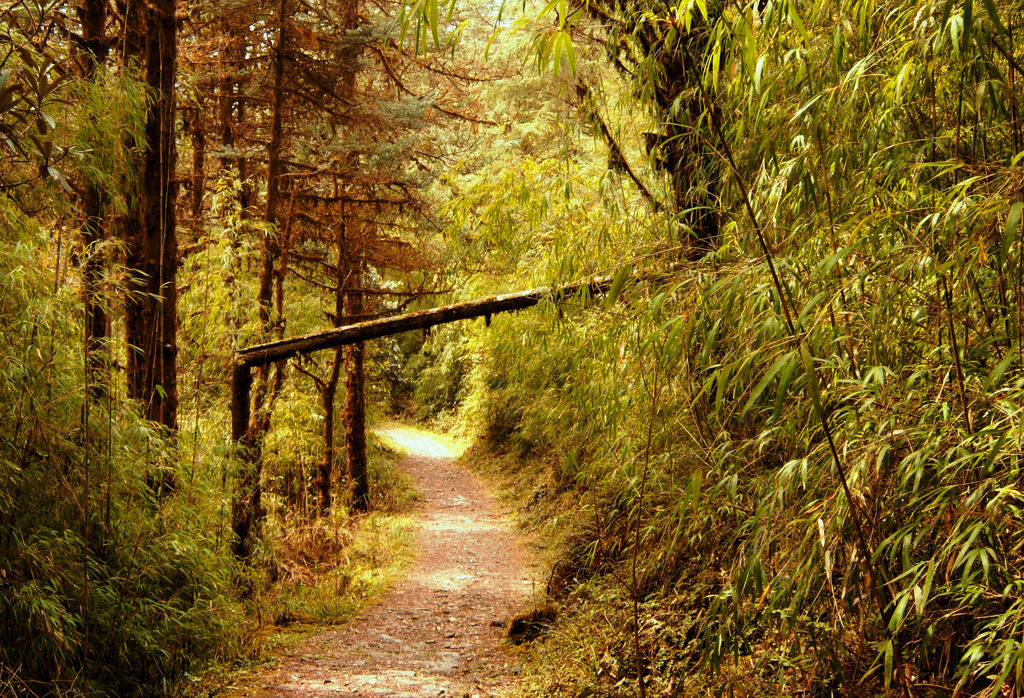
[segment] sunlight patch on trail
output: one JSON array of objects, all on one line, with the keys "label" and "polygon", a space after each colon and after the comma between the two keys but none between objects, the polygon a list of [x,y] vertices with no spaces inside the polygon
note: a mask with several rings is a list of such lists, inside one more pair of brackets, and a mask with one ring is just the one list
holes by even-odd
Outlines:
[{"label": "sunlight patch on trail", "polygon": [[447,437],[414,427],[408,425],[389,423],[376,428],[375,432],[381,436],[394,447],[411,455],[430,458],[451,459],[457,458],[465,451],[465,446]]}]

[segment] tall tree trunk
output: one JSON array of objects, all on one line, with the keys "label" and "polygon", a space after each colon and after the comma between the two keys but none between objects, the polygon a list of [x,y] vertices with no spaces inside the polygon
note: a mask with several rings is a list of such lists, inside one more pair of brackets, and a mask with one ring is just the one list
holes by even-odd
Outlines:
[{"label": "tall tree trunk", "polygon": [[218,163],[218,170],[226,170],[231,168],[236,159],[232,152],[235,146],[235,122],[234,118],[236,101],[235,97],[236,81],[233,77],[235,72],[236,48],[236,43],[230,39],[231,28],[225,21],[223,28],[227,44],[222,55],[219,74],[217,79],[219,136],[222,153]]},{"label": "tall tree trunk", "polygon": [[[683,125],[666,118],[666,135],[663,146],[664,169],[670,174],[676,212],[692,232],[682,242],[687,245],[689,258],[697,259],[718,247],[720,236],[719,192],[721,181],[721,169],[712,149],[695,132],[704,106],[698,97],[690,97],[686,103],[691,122]],[[663,109],[666,114],[670,113],[671,101],[678,98],[667,92],[663,99]]]},{"label": "tall tree trunk", "polygon": [[[325,516],[329,513],[332,499],[331,488],[336,449],[335,442],[335,401],[344,353],[339,347],[333,353],[329,376],[321,388],[321,403],[324,413],[323,446],[323,459],[318,465],[314,484],[320,515]],[[332,323],[333,327],[340,327],[343,323],[345,311],[345,297],[344,288],[347,265],[345,259],[346,249],[345,236],[346,226],[343,222],[337,226],[336,239],[337,252],[334,285],[335,305]]]},{"label": "tall tree trunk", "polygon": [[[86,184],[82,205],[86,217],[83,229],[85,246],[83,268],[82,292],[85,315],[85,338],[87,357],[88,382],[95,398],[105,394],[108,382],[107,340],[109,335],[109,320],[102,299],[102,281],[105,263],[102,247],[106,234],[103,221],[105,204],[102,190],[92,182]],[[79,11],[84,43],[87,54],[84,69],[85,78],[91,79],[106,60],[107,51],[105,31],[107,18],[107,0],[85,0]]]},{"label": "tall tree trunk", "polygon": [[[369,488],[367,468],[365,425],[365,379],[363,363],[365,346],[360,342],[345,347],[346,393],[345,425],[347,468],[352,490],[352,506],[355,511],[367,511],[369,504]],[[361,261],[351,259],[346,281],[345,316],[349,318],[361,318],[363,311],[363,295],[361,289]]]},{"label": "tall tree trunk", "polygon": [[239,125],[245,122],[245,103],[238,98],[239,81],[238,71],[249,50],[245,31],[232,26],[227,19],[221,19],[221,28],[225,42],[220,70],[217,80],[217,101],[218,135],[222,153],[218,159],[217,170],[222,171],[232,171],[241,183],[239,198],[243,217],[250,214],[249,208],[252,197],[252,188],[248,178],[248,162],[239,145]]},{"label": "tall tree trunk", "polygon": [[330,374],[321,391],[321,404],[324,414],[323,441],[323,459],[318,463],[314,484],[314,488],[317,500],[318,511],[321,516],[325,516],[329,514],[332,503],[332,484],[336,455],[335,432],[335,402],[341,367],[343,360],[343,351],[339,348],[334,350],[331,360]]},{"label": "tall tree trunk", "polygon": [[[369,487],[367,469],[365,423],[365,398],[364,347],[361,342],[344,347],[346,402],[344,417],[347,473],[351,490],[352,508],[357,511],[367,511],[369,504]],[[363,296],[361,290],[362,261],[355,253],[355,240],[346,240],[343,258],[346,263],[345,274],[338,280],[344,291],[342,315],[349,320],[361,321],[363,313]],[[342,93],[351,99],[354,98],[361,49],[358,44],[352,42],[341,51],[342,72],[340,81]],[[360,0],[346,0],[341,6],[343,26],[347,32],[358,28]]]},{"label": "tall tree trunk", "polygon": [[129,58],[136,58],[144,68],[145,80],[153,92],[145,127],[146,148],[140,192],[126,218],[123,232],[128,280],[126,304],[126,338],[128,345],[127,379],[129,395],[143,404],[145,416],[172,432],[176,430],[178,399],[176,366],[177,350],[177,291],[176,287],[177,249],[175,210],[177,187],[174,177],[176,157],[175,136],[176,0],[153,0],[147,4],[132,3],[126,6],[125,45]]},{"label": "tall tree trunk", "polygon": [[[268,338],[277,327],[277,335],[283,333],[282,317],[274,318],[275,282],[278,311],[283,311],[283,280],[285,264],[277,234],[281,227],[278,214],[283,142],[284,74],[286,52],[288,11],[287,0],[280,0],[277,15],[276,39],[271,55],[273,76],[270,135],[267,150],[267,193],[264,218],[275,229],[264,235],[262,264],[257,297],[261,330]],[[282,386],[286,361],[277,362],[272,375],[270,366],[260,367],[257,373],[250,424],[243,441],[242,468],[232,507],[233,549],[236,556],[245,559],[251,555],[254,541],[259,536],[264,513],[261,504],[263,443],[270,426],[274,401]],[[275,268],[280,260],[281,268]]]}]

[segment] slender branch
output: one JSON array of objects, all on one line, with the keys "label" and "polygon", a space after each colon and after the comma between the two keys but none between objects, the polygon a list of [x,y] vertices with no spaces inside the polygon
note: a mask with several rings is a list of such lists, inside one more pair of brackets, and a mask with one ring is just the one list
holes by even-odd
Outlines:
[{"label": "slender branch", "polygon": [[655,211],[660,211],[663,207],[633,170],[607,124],[598,109],[589,86],[577,79],[576,88],[580,97],[590,103],[591,111],[597,122],[600,130],[616,161],[621,164],[626,173],[636,185],[643,196],[652,206]]},{"label": "slender branch", "polygon": [[968,433],[973,433],[973,425],[966,392],[964,372],[961,363],[957,336],[953,320],[952,294],[948,283],[945,274],[940,274],[940,282],[947,313],[947,326],[950,337],[959,394],[964,414],[965,425]]}]

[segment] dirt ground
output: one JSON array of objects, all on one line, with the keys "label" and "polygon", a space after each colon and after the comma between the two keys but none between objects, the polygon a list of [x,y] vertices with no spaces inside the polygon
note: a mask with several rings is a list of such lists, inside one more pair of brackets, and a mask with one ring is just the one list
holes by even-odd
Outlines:
[{"label": "dirt ground", "polygon": [[414,478],[423,496],[417,507],[418,527],[414,538],[419,555],[401,582],[347,625],[306,640],[283,655],[278,665],[255,680],[251,686],[234,689],[232,696],[502,696],[514,686],[518,672],[514,659],[500,644],[508,618],[525,606],[533,587],[518,540],[504,522],[493,499],[477,476],[456,465],[453,451],[442,441],[422,432],[394,425],[381,431],[410,452],[399,465]]}]

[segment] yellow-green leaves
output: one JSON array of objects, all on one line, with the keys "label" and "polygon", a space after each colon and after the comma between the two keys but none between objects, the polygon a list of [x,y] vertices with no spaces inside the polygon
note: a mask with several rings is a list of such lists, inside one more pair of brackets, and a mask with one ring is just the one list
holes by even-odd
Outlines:
[{"label": "yellow-green leaves", "polygon": [[1024,205],[1020,202],[1015,202],[1010,207],[1008,212],[1001,244],[998,253],[998,266],[1001,271],[1004,267],[1008,254],[1012,246],[1016,243],[1021,226],[1022,212],[1024,212]]},{"label": "yellow-green leaves", "polygon": [[560,72],[564,60],[571,76],[576,74],[576,56],[571,36],[567,30],[559,29],[538,33],[534,39],[533,46],[538,70],[542,70],[550,64],[552,72],[557,76]]},{"label": "yellow-green leaves", "polygon": [[[455,9],[455,0],[413,0],[402,4],[399,13],[400,40],[404,43],[411,35],[416,53],[427,53],[430,49],[439,50],[446,47],[448,38],[443,26],[450,23]],[[453,36],[459,33],[454,31]]]},{"label": "yellow-green leaves", "polygon": [[[577,68],[576,63],[576,53],[571,34],[572,26],[572,17],[579,12],[579,8],[571,7],[567,0],[549,0],[545,6],[539,11],[532,23],[522,19],[517,25],[517,30],[531,29],[534,33],[531,45],[538,70],[545,70],[550,66],[551,71],[556,75],[560,74],[564,60],[570,76],[575,76]],[[556,16],[553,26],[549,18],[553,12]]]},{"label": "yellow-green leaves", "polygon": [[776,360],[757,384],[756,384],[742,410],[744,415],[756,405],[767,388],[777,376],[781,374],[783,378],[780,382],[777,390],[775,403],[780,404],[782,396],[787,388],[797,356],[797,351],[788,351]]},{"label": "yellow-green leaves", "polygon": [[632,272],[632,265],[626,264],[617,271],[607,294],[607,306],[612,306],[617,300]]},{"label": "yellow-green leaves", "polygon": [[901,104],[903,100],[903,96],[904,88],[908,80],[913,76],[914,64],[912,60],[910,60],[902,66],[897,75],[894,82],[894,103]]},{"label": "yellow-green leaves", "polygon": [[813,357],[805,341],[800,347],[800,354],[805,376],[807,380],[808,388],[816,412],[820,420],[824,422],[826,418],[821,394],[821,390]]},{"label": "yellow-green leaves", "polygon": [[673,8],[673,18],[677,24],[681,24],[685,32],[690,32],[693,27],[694,12],[698,13],[703,21],[707,22],[709,18],[707,4],[706,0],[683,0]]}]

